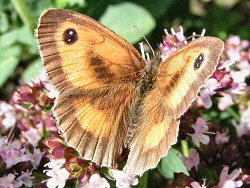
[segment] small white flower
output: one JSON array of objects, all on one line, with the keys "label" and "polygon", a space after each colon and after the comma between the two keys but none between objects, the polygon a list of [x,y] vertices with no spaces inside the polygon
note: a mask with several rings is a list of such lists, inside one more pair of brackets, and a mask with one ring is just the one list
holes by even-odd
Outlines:
[{"label": "small white flower", "polygon": [[60,188],[64,188],[66,180],[67,180],[70,174],[65,168],[54,168],[52,169],[47,171],[46,174],[46,175],[52,177],[47,180],[47,186],[50,188],[56,188],[56,187]]},{"label": "small white flower", "polygon": [[110,186],[108,182],[105,178],[100,177],[100,175],[98,174],[94,174],[90,177],[89,181],[90,182],[86,184],[82,187],[85,188],[110,188]]},{"label": "small white flower", "polygon": [[46,94],[48,97],[52,99],[57,97],[59,94],[60,93],[56,90],[55,86],[50,83],[47,83],[45,86],[48,91]]},{"label": "small white flower", "polygon": [[51,159],[51,161],[44,166],[49,166],[47,167],[52,168],[51,170],[47,170],[45,171],[47,176],[52,177],[47,180],[47,186],[50,188],[54,188],[58,187],[59,188],[63,188],[65,185],[66,180],[69,178],[70,173],[64,168],[62,166],[65,162],[65,160],[64,159],[56,160]]},{"label": "small white flower", "polygon": [[137,185],[138,183],[138,179],[134,177],[132,177],[128,174],[123,171],[111,169],[109,171],[111,175],[115,178],[116,182],[116,187],[121,188],[130,188],[132,184],[133,185]]},{"label": "small white flower", "polygon": [[51,161],[43,166],[47,167],[45,166],[47,166],[52,169],[53,168],[60,168],[64,165],[65,161],[65,159],[57,159],[59,160],[50,159]]}]

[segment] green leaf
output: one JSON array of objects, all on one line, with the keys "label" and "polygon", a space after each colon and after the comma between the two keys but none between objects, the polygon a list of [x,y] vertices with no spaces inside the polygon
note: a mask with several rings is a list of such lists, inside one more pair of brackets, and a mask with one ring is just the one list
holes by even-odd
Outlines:
[{"label": "green leaf", "polygon": [[143,174],[143,175],[139,180],[138,188],[147,188],[148,186],[148,181],[149,171]]},{"label": "green leaf", "polygon": [[159,0],[151,2],[153,1],[151,0],[142,0],[144,1],[138,0],[134,0],[135,3],[140,5],[147,9],[150,12],[154,18],[158,18],[166,13],[167,9],[171,7],[170,6],[176,2],[175,0]]},{"label": "green leaf", "polygon": [[17,30],[15,29],[11,31],[5,33],[0,36],[0,48],[3,48],[8,46],[16,42],[17,36]]},{"label": "green leaf", "polygon": [[159,165],[158,164],[158,169],[161,174],[168,179],[173,179],[174,177],[174,173],[179,173],[181,172],[188,176],[189,176],[189,174],[186,168],[181,159],[181,154],[178,150],[171,148],[170,149],[167,156],[163,158],[162,159]]},{"label": "green leaf", "polygon": [[29,29],[28,27],[22,27],[18,29],[17,32],[17,41],[23,44],[31,46],[34,45],[35,42],[36,44],[36,40],[32,33]]},{"label": "green leaf", "polygon": [[32,17],[30,13],[30,11],[27,6],[25,1],[23,0],[11,0],[12,3],[19,16],[20,16],[23,22],[24,23],[33,31],[35,29],[35,25],[33,21]]},{"label": "green leaf", "polygon": [[34,79],[38,77],[40,75],[42,66],[42,63],[40,59],[41,58],[37,59],[33,62],[26,68],[22,74],[22,79],[25,83],[29,83],[30,82]]},{"label": "green leaf", "polygon": [[6,14],[4,12],[0,12],[0,24],[1,28],[0,26],[0,32],[4,32],[8,30],[9,26],[9,24]]},{"label": "green leaf", "polygon": [[15,42],[19,42],[26,45],[33,46],[36,48],[37,48],[36,43],[36,41],[32,33],[28,27],[26,26],[24,26],[7,32],[1,36],[0,37],[0,48],[6,47],[11,45],[15,43]]},{"label": "green leaf", "polygon": [[70,5],[68,6],[73,6],[77,5],[81,7],[84,7],[86,4],[85,0],[64,0]]},{"label": "green leaf", "polygon": [[9,57],[14,56],[19,56],[21,54],[21,50],[19,46],[12,46],[2,49],[0,47],[0,62]]},{"label": "green leaf", "polygon": [[62,8],[66,7],[67,3],[66,0],[55,0],[56,7],[58,8]]},{"label": "green leaf", "polygon": [[206,182],[208,183],[205,183],[209,186],[207,187],[211,187],[209,185],[210,182],[210,184],[214,184],[219,181],[219,175],[215,166],[214,167],[210,166],[209,168],[200,166],[198,169],[198,173],[200,177],[206,177],[207,181]]},{"label": "green leaf", "polygon": [[127,2],[123,3],[122,3],[114,5],[109,5],[107,9],[100,19],[101,24],[102,23],[126,39],[131,43],[134,43],[139,41],[142,37],[142,34],[136,29],[132,26],[136,26],[141,29],[144,35],[146,35],[152,31],[155,27],[155,21],[151,14],[145,9],[142,7],[133,3]]},{"label": "green leaf", "polygon": [[2,87],[7,80],[12,74],[17,66],[19,62],[19,60],[17,57],[21,54],[21,50],[19,46],[12,46],[4,49],[0,49],[0,73],[1,71],[0,78],[0,87]]},{"label": "green leaf", "polygon": [[0,87],[4,86],[3,85],[12,74],[17,66],[19,62],[18,58],[14,56],[10,56],[12,57],[9,57],[5,59],[0,61],[0,73],[1,71],[0,78]]}]

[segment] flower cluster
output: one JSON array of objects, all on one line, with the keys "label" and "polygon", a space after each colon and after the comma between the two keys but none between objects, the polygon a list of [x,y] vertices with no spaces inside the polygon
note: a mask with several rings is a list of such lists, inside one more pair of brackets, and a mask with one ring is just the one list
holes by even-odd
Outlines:
[{"label": "flower cluster", "polygon": [[45,82],[32,83],[34,84],[31,86],[26,84],[19,87],[18,91],[14,93],[9,103],[0,101],[0,129],[1,133],[0,140],[0,187],[22,187],[20,186],[32,187],[34,178],[34,175],[42,164],[44,159],[44,148],[41,141],[50,131],[56,132],[57,130],[50,111],[43,111],[53,105],[53,101],[46,96]]},{"label": "flower cluster", "polygon": [[[186,152],[182,158],[183,162],[190,174],[189,178],[182,173],[176,174],[174,181],[169,186],[178,187],[186,186],[194,188],[198,188],[215,185],[219,188],[232,188],[241,187],[244,183],[249,183],[249,174],[250,174],[248,161],[250,153],[246,152],[249,144],[250,130],[250,121],[249,86],[247,86],[247,80],[250,75],[250,50],[249,41],[242,40],[237,36],[231,36],[225,43],[225,48],[217,70],[212,77],[207,80],[192,108],[195,113],[187,113],[182,118],[180,129],[181,135],[190,148]],[[172,36],[167,32],[164,38],[164,42],[159,45],[163,55],[162,59],[164,60],[174,51],[179,48],[178,44],[186,38],[183,34],[183,30],[180,26],[180,31],[176,32],[172,30]],[[202,174],[208,174],[216,171],[217,176],[211,177],[204,177],[202,185],[195,180]],[[226,116],[224,122],[217,122],[224,117],[217,117],[223,114]],[[239,109],[240,115],[235,111]],[[233,170],[229,175],[229,169]],[[193,130],[188,129],[191,126]],[[223,123],[227,125],[222,126]]]},{"label": "flower cluster", "polygon": [[[218,69],[212,77],[207,80],[191,110],[187,111],[181,118],[179,137],[181,141],[177,143],[176,148],[182,148],[182,156],[175,156],[182,161],[189,174],[181,172],[175,172],[173,180],[165,182],[170,187],[179,187],[202,188],[208,187],[229,188],[239,187],[250,182],[249,150],[250,138],[250,90],[247,84],[250,74],[250,51],[249,42],[242,40],[237,36],[231,36],[225,43],[225,50],[219,63]],[[46,186],[50,188],[57,187],[72,187],[76,186],[87,187],[112,187],[115,183],[115,187],[130,187],[139,183],[139,179],[130,176],[119,169],[100,168],[93,163],[83,159],[77,151],[66,143],[56,126],[50,110],[54,104],[55,91],[43,76],[39,79],[29,85],[27,84],[20,86],[8,103],[0,100],[0,187],[19,187]],[[162,61],[166,60],[172,53],[188,43],[183,33],[183,28],[181,26],[179,33],[171,29],[171,34],[166,30],[163,42],[159,45]],[[151,177],[163,178],[155,169]],[[124,159],[119,167],[123,165]]]}]

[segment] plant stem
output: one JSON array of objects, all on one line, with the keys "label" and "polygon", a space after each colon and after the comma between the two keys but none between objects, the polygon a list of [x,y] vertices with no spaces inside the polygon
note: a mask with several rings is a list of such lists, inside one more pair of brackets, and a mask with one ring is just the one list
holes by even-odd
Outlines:
[{"label": "plant stem", "polygon": [[32,31],[32,33],[35,28],[35,25],[33,21],[32,17],[28,8],[26,5],[24,0],[11,0],[12,3],[15,9],[25,25],[27,25]]},{"label": "plant stem", "polygon": [[147,172],[140,178],[138,188],[147,188],[148,180],[148,176],[149,172]]},{"label": "plant stem", "polygon": [[181,140],[181,142],[182,152],[185,157],[189,157],[189,151],[188,144],[186,140]]},{"label": "plant stem", "polygon": [[240,122],[240,115],[237,113],[236,113],[234,109],[230,107],[230,108],[227,109],[227,110],[231,115],[234,119],[236,119],[237,122]]}]

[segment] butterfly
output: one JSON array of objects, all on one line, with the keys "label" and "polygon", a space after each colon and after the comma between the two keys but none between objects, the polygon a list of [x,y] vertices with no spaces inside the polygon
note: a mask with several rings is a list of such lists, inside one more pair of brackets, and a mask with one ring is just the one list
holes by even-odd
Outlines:
[{"label": "butterfly", "polygon": [[141,176],[148,169],[155,168],[162,157],[167,155],[169,149],[177,140],[180,118],[187,110],[196,98],[199,90],[215,70],[224,47],[223,41],[214,37],[201,37],[180,48],[164,61],[157,56],[147,64],[140,54],[134,47],[121,37],[106,27],[89,17],[69,10],[59,9],[48,9],[40,18],[37,30],[37,37],[42,57],[48,78],[58,91],[59,95],[55,102],[54,112],[58,125],[63,132],[68,143],[78,150],[84,159],[92,161],[98,165],[113,168],[124,150],[128,150],[128,157],[127,162],[123,170],[129,174]]}]

